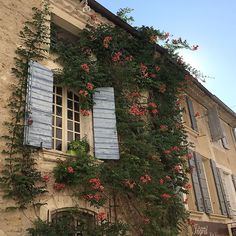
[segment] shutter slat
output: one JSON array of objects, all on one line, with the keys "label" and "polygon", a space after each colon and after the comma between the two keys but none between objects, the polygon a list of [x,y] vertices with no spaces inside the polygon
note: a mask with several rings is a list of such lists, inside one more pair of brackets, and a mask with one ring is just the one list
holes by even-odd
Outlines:
[{"label": "shutter slat", "polygon": [[[199,179],[198,177],[196,165],[194,155],[193,156],[193,158],[189,160],[189,165],[194,168],[191,174],[192,178],[193,187],[195,196],[196,203],[198,211],[204,212],[204,206],[202,194],[200,187]],[[191,150],[190,152],[193,154],[193,152]]]},{"label": "shutter slat", "polygon": [[220,178],[221,178],[218,173],[215,161],[211,159],[210,161],[213,175],[214,179],[217,192],[219,202],[220,206],[221,212],[223,215],[228,215],[227,212],[226,206],[225,203],[223,194],[222,187],[220,183]]},{"label": "shutter slat", "polygon": [[[41,147],[50,149],[52,146],[52,111],[53,89],[53,75],[52,71],[36,62],[29,62],[29,74],[27,84],[26,109],[27,114],[25,119],[24,140],[24,145],[30,145],[36,147]],[[30,116],[33,122],[30,126],[27,121]]]},{"label": "shutter slat", "polygon": [[192,130],[193,129],[196,131],[198,131],[197,121],[196,119],[194,110],[192,100],[188,97],[186,95],[186,101],[188,108],[190,118]]},{"label": "shutter slat", "polygon": [[207,182],[205,175],[204,169],[202,161],[202,156],[198,153],[195,152],[194,158],[195,157],[196,164],[199,180],[203,197],[204,204],[205,208],[205,212],[210,213],[212,213],[212,210],[211,201],[208,189]]},{"label": "shutter slat", "polygon": [[119,149],[117,133],[116,120],[115,110],[114,89],[111,87],[100,88],[96,89],[93,99],[94,99],[93,115],[94,133],[94,139],[95,157],[99,159],[107,159],[116,160],[120,158],[119,153]]},{"label": "shutter slat", "polygon": [[223,131],[221,125],[221,123],[219,117],[218,111],[216,107],[211,107],[213,108],[208,108],[208,122],[211,134],[212,139],[213,141],[217,141],[222,138],[224,137]]}]

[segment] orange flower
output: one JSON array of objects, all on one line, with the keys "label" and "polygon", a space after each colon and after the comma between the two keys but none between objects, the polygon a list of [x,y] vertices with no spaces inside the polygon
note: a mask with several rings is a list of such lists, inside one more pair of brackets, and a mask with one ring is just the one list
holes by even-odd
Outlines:
[{"label": "orange flower", "polygon": [[148,75],[147,71],[148,69],[146,65],[142,63],[140,65],[140,70],[142,78],[143,77],[147,77]]},{"label": "orange flower", "polygon": [[155,68],[157,72],[159,72],[161,68],[158,66],[155,67]]},{"label": "orange flower", "polygon": [[196,117],[200,117],[200,113],[198,112],[196,112],[194,116]]},{"label": "orange flower", "polygon": [[43,176],[43,180],[44,182],[48,182],[49,181],[49,177],[50,176],[47,175]]},{"label": "orange flower", "polygon": [[88,91],[84,90],[80,90],[79,93],[80,95],[86,97],[88,95]]},{"label": "orange flower", "polygon": [[189,183],[188,183],[184,185],[184,188],[187,189],[191,189],[192,187],[193,186]]},{"label": "orange flower", "polygon": [[166,125],[162,125],[164,124],[160,125],[160,130],[163,131],[167,131],[168,130],[168,126]]},{"label": "orange flower", "polygon": [[186,159],[190,160],[191,158],[192,160],[193,154],[192,153],[188,153],[187,155],[186,153]]},{"label": "orange flower", "polygon": [[96,218],[97,220],[102,222],[103,221],[107,219],[107,216],[105,212],[99,212],[101,213],[97,213]]},{"label": "orange flower", "polygon": [[121,52],[117,52],[113,54],[115,55],[112,57],[112,61],[115,62],[120,61],[120,56],[123,54]]},{"label": "orange flower", "polygon": [[128,188],[133,189],[134,188],[136,184],[135,181],[131,180],[125,180],[124,182],[125,186],[130,187]]},{"label": "orange flower", "polygon": [[103,41],[103,46],[106,48],[108,48],[111,40],[112,40],[112,37],[110,36],[106,36]]},{"label": "orange flower", "polygon": [[164,180],[162,179],[160,179],[159,182],[162,186],[164,184]]},{"label": "orange flower", "polygon": [[65,184],[61,183],[55,183],[53,187],[54,189],[59,191],[60,190],[64,189],[65,188]]}]

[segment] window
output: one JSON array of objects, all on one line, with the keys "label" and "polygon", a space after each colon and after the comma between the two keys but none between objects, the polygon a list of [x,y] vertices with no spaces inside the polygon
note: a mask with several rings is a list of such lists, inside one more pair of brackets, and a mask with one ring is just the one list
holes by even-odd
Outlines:
[{"label": "window", "polygon": [[53,91],[53,105],[52,138],[52,145],[53,149],[61,151],[66,151],[67,149],[68,143],[74,140],[80,140],[80,121],[79,102],[79,98],[77,94],[71,91],[66,88],[58,87],[54,86]]},{"label": "window", "polygon": [[58,232],[64,233],[68,233],[65,235],[70,236],[85,236],[92,235],[91,233],[93,232],[95,225],[95,215],[90,213],[81,211],[77,211],[73,209],[67,209],[69,210],[58,211],[53,214],[52,215],[52,225],[56,225]]}]

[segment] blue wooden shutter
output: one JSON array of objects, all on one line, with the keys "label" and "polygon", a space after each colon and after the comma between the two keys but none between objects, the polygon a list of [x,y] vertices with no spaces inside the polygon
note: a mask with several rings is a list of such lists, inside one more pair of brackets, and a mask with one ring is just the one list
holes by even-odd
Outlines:
[{"label": "blue wooden shutter", "polygon": [[213,141],[217,141],[222,138],[224,137],[223,131],[222,129],[220,120],[217,108],[215,107],[211,107],[213,108],[208,108],[208,122],[211,134],[212,139]]},{"label": "blue wooden shutter", "polygon": [[198,131],[197,121],[195,115],[194,109],[193,107],[192,100],[188,97],[186,95],[186,102],[188,107],[189,115],[191,123],[192,130],[193,129],[196,131]]},{"label": "blue wooden shutter", "polygon": [[222,214],[227,216],[228,215],[227,213],[226,204],[224,199],[223,192],[221,184],[221,182],[218,170],[217,169],[215,161],[211,159],[210,161],[213,175],[215,183],[216,188],[219,201],[220,205],[221,212]]},{"label": "blue wooden shutter", "polygon": [[46,148],[50,149],[52,146],[52,113],[53,91],[53,75],[52,71],[48,69],[44,66],[36,62],[31,61],[29,64],[29,74],[27,84],[26,107],[25,127],[24,132],[24,144],[36,147]]},{"label": "blue wooden shutter", "polygon": [[97,88],[93,97],[94,101],[93,113],[94,145],[95,157],[99,159],[106,159],[115,160],[119,159],[119,147],[117,133],[116,121],[115,106],[114,89],[111,87],[103,87],[101,88]]},{"label": "blue wooden shutter", "polygon": [[203,164],[202,157],[199,153],[195,153],[194,156],[196,164],[197,171],[200,185],[202,193],[205,208],[205,212],[208,213],[212,213],[212,209],[210,197],[208,189],[207,182],[205,175]]},{"label": "blue wooden shutter", "polygon": [[[189,163],[190,167],[193,167],[193,170],[191,174],[193,186],[195,197],[196,202],[197,210],[200,211],[204,212],[204,202],[201,189],[200,186],[197,170],[195,160],[195,155],[193,155],[193,158],[189,160]],[[193,153],[192,151],[191,153]]]},{"label": "blue wooden shutter", "polygon": [[224,178],[224,174],[222,169],[218,168],[217,167],[218,174],[220,177],[220,182],[221,186],[224,199],[226,207],[227,213],[229,217],[232,217],[232,212],[229,196],[227,192],[227,188]]}]

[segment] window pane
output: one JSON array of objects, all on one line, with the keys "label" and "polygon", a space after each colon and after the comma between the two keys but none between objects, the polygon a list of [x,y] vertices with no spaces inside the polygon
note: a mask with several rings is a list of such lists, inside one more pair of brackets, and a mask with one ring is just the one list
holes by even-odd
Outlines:
[{"label": "window pane", "polygon": [[56,104],[58,105],[62,105],[62,97],[56,96]]},{"label": "window pane", "polygon": [[67,137],[69,142],[73,141],[73,133],[72,132],[68,132],[68,137]]},{"label": "window pane", "polygon": [[55,149],[54,143],[54,139],[52,139],[52,148]]},{"label": "window pane", "polygon": [[74,115],[74,120],[79,122],[80,120],[80,113],[75,112]]},{"label": "window pane", "polygon": [[52,129],[52,137],[54,137],[54,126]]},{"label": "window pane", "polygon": [[80,132],[80,123],[75,123],[75,130],[76,132]]},{"label": "window pane", "polygon": [[67,124],[67,129],[73,131],[73,122],[72,121],[68,121]]},{"label": "window pane", "polygon": [[73,93],[70,91],[68,91],[68,98],[73,99]]},{"label": "window pane", "polygon": [[62,116],[62,107],[58,107],[57,105],[56,110],[56,115],[61,116]]},{"label": "window pane", "polygon": [[79,97],[78,96],[74,94],[74,100],[77,102],[79,102]]},{"label": "window pane", "polygon": [[58,127],[62,127],[62,118],[57,117],[56,120],[56,126]]},{"label": "window pane", "polygon": [[67,115],[68,117],[67,118],[71,120],[73,120],[73,112],[69,110],[67,111]]},{"label": "window pane", "polygon": [[75,111],[79,111],[79,103],[75,102],[74,103],[74,109]]},{"label": "window pane", "polygon": [[80,140],[80,134],[76,133],[75,134],[75,140]]},{"label": "window pane", "polygon": [[52,124],[54,127],[54,121],[55,117],[53,115],[52,120]]},{"label": "window pane", "polygon": [[60,129],[56,129],[56,138],[62,139],[62,130]]},{"label": "window pane", "polygon": [[61,87],[57,87],[57,94],[62,95],[62,88]]},{"label": "window pane", "polygon": [[56,140],[56,150],[57,150],[61,151],[62,149],[62,144],[61,140]]},{"label": "window pane", "polygon": [[71,100],[67,100],[67,105],[68,107],[66,108],[73,109],[73,102]]}]

